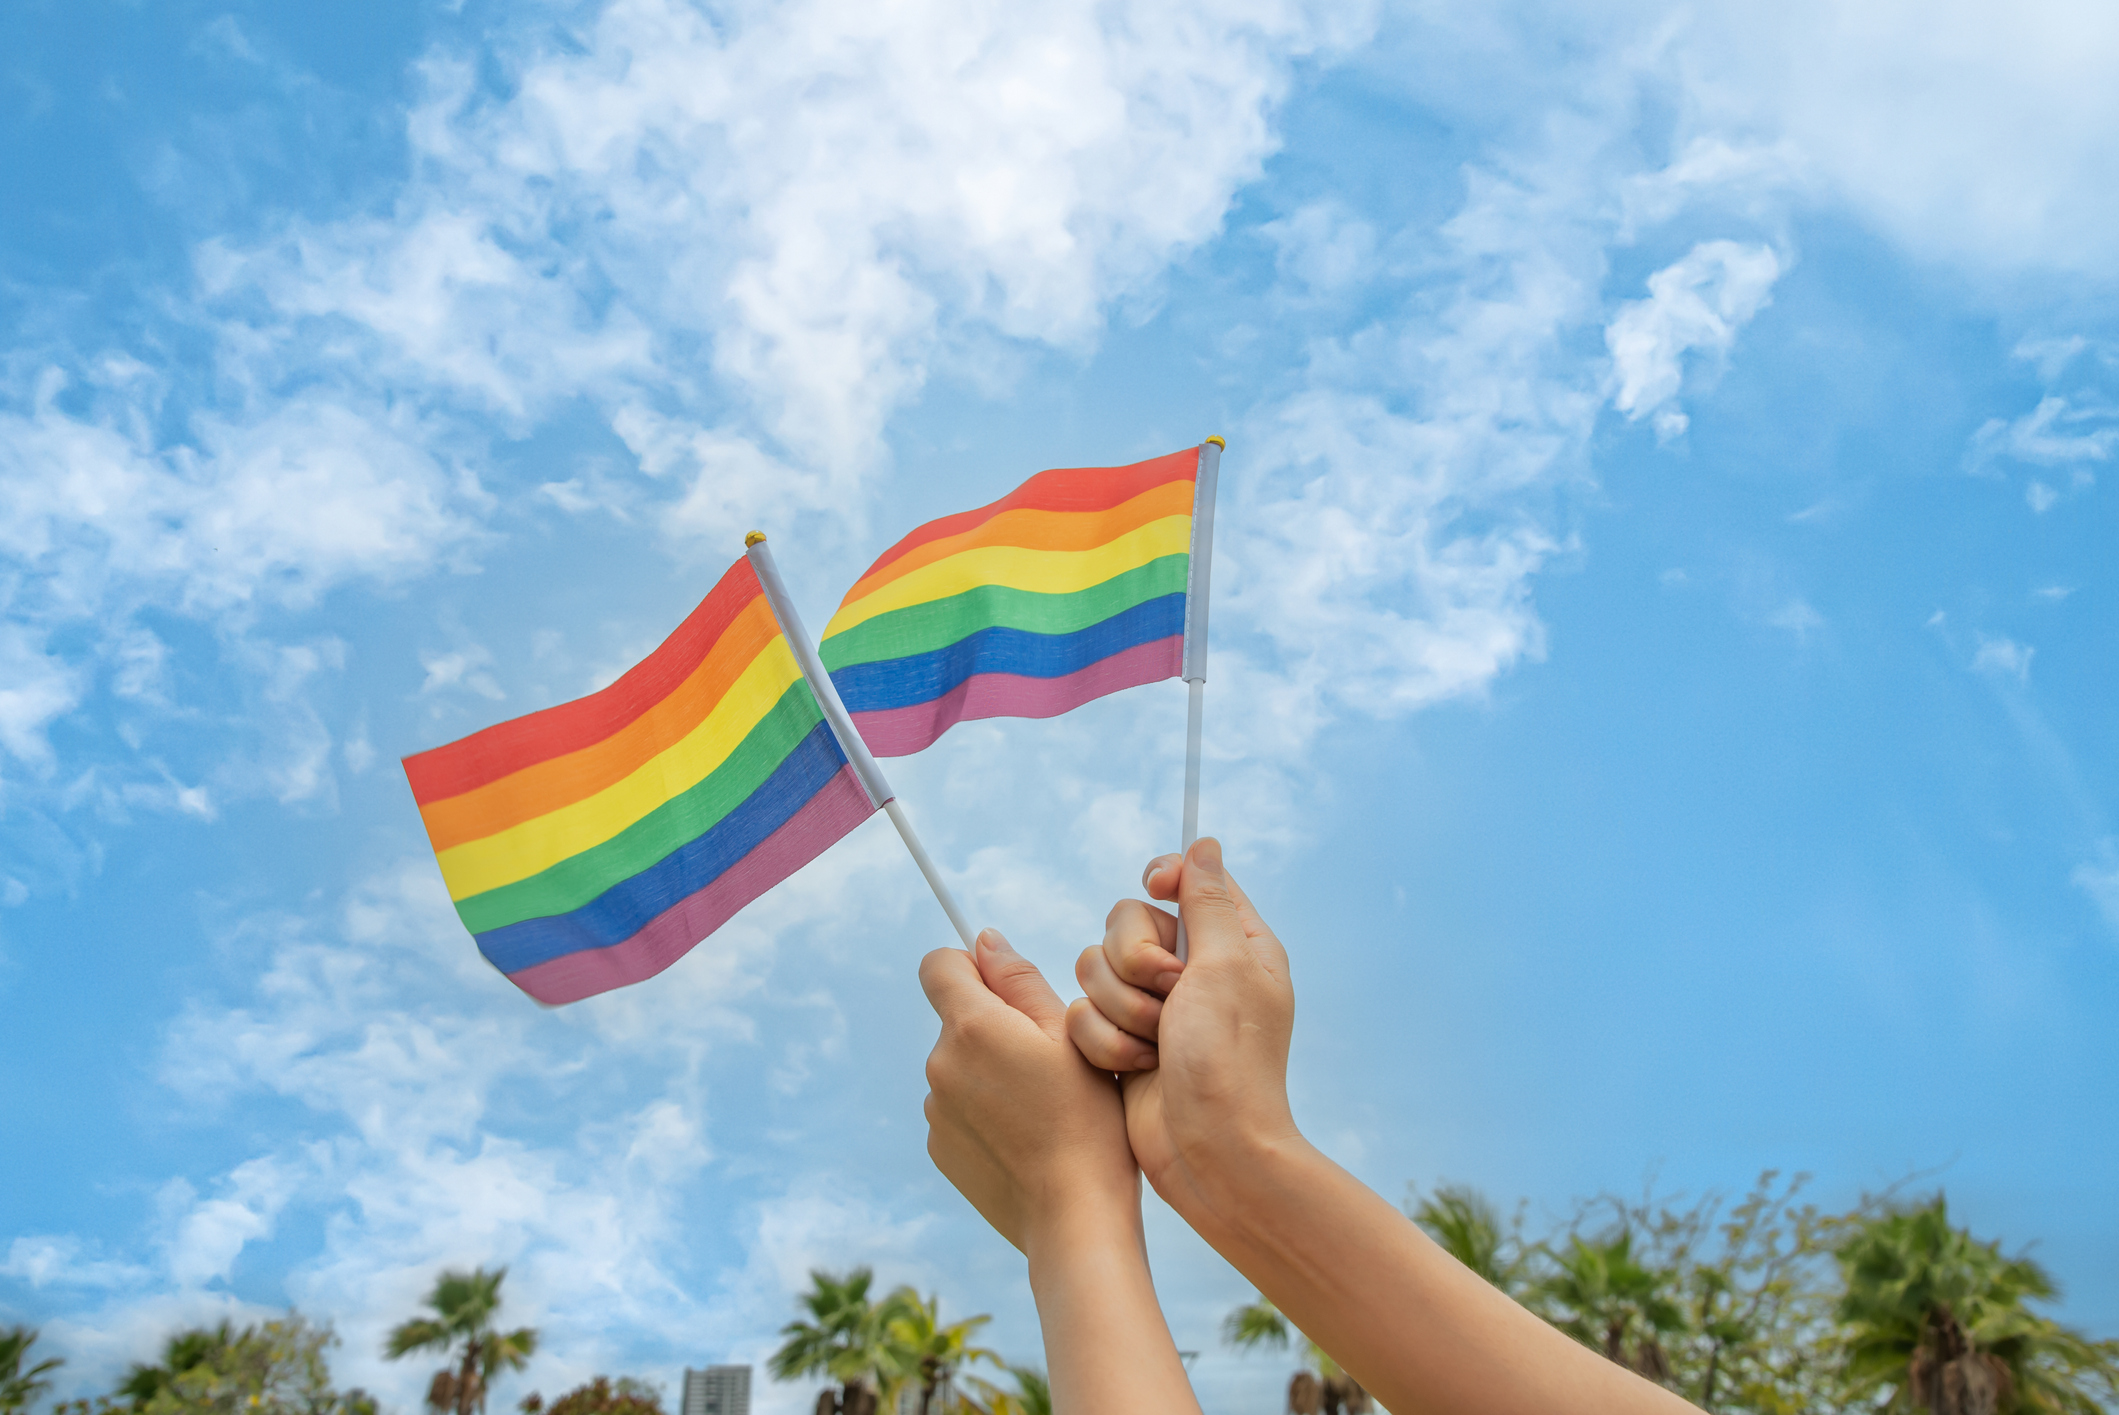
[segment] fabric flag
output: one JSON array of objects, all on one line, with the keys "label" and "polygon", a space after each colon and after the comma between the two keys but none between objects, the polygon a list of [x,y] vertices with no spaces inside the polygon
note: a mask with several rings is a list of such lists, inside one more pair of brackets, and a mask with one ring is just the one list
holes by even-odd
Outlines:
[{"label": "fabric flag", "polygon": [[662,971],[751,901],[841,839],[875,809],[820,710],[748,560],[738,560],[671,637],[608,688],[405,759],[405,768],[456,910],[487,959],[542,1003],[565,1003],[642,980]]},{"label": "fabric flag", "polygon": [[1046,470],[990,506],[930,522],[907,535],[877,560],[846,596],[825,631],[819,653],[864,740],[876,756],[908,755],[929,746],[958,721],[1001,716],[1050,717],[1122,688],[1178,676],[1182,666],[1199,450],[1190,449],[1125,467]]}]

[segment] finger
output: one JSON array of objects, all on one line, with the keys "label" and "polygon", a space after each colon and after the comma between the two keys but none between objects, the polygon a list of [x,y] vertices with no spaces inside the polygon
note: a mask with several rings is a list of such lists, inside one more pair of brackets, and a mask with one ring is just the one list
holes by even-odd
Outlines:
[{"label": "finger", "polygon": [[1121,1030],[1102,1015],[1087,998],[1072,1002],[1066,1014],[1066,1034],[1086,1060],[1099,1071],[1126,1073],[1154,1069],[1158,1055],[1156,1048]]},{"label": "finger", "polygon": [[[1143,871],[1143,888],[1153,900],[1178,900],[1181,891],[1182,869],[1186,856],[1178,854],[1166,854],[1152,859]],[[1231,875],[1228,886],[1240,905],[1245,908],[1252,907],[1248,897]]]},{"label": "finger", "polygon": [[1103,1016],[1124,1031],[1150,1042],[1156,1041],[1162,1007],[1161,999],[1120,979],[1101,948],[1085,949],[1077,961],[1076,976],[1089,1000]]},{"label": "finger", "polygon": [[1033,963],[1018,953],[997,929],[983,929],[975,941],[977,970],[994,995],[1029,1018],[1055,1040],[1064,1034],[1065,1006]]},{"label": "finger", "polygon": [[919,971],[920,981],[930,1003],[945,1023],[956,1022],[982,1009],[994,1006],[996,1001],[972,957],[961,949],[943,948],[929,953],[922,959]]},{"label": "finger", "polygon": [[1271,966],[1285,966],[1285,952],[1225,868],[1219,843],[1214,837],[1201,837],[1187,853],[1179,870],[1180,908],[1187,928],[1192,960],[1201,961],[1218,950],[1243,947]]},{"label": "finger", "polygon": [[1144,869],[1142,880],[1143,889],[1154,899],[1167,900],[1176,898],[1178,878],[1177,869],[1183,857],[1176,854],[1165,854],[1152,859]]},{"label": "finger", "polygon": [[1102,949],[1116,975],[1126,984],[1166,995],[1185,966],[1173,953],[1177,919],[1138,900],[1120,900],[1108,914]]}]

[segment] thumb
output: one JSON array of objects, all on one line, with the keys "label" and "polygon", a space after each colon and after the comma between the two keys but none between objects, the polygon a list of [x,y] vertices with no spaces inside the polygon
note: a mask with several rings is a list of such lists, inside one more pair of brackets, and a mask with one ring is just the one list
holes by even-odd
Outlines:
[{"label": "thumb", "polygon": [[1057,1039],[1065,1034],[1066,1008],[1034,964],[1017,952],[997,929],[987,928],[976,939],[975,957],[979,972],[990,990],[1006,1004],[1025,1015],[1049,1036]]},{"label": "thumb", "polygon": [[1188,937],[1191,957],[1196,962],[1246,955],[1269,972],[1284,976],[1287,962],[1283,947],[1258,914],[1242,888],[1225,869],[1218,839],[1202,836],[1184,856],[1176,890]]},{"label": "thumb", "polygon": [[1238,946],[1244,937],[1241,915],[1241,895],[1226,872],[1218,839],[1201,836],[1184,855],[1177,883],[1177,898],[1194,957]]}]

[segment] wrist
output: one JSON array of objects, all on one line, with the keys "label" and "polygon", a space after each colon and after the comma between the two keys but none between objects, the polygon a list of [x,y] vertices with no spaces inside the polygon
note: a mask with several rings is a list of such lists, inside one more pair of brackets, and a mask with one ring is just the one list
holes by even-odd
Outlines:
[{"label": "wrist", "polygon": [[1115,1260],[1146,1259],[1137,1183],[1128,1197],[1096,1192],[1075,1195],[1046,1208],[1026,1227],[1022,1247],[1029,1264],[1032,1286],[1085,1265],[1103,1267]]},{"label": "wrist", "polygon": [[1170,1185],[1157,1184],[1157,1192],[1214,1246],[1249,1242],[1260,1236],[1260,1229],[1288,1205],[1300,1205],[1304,1193],[1316,1182],[1316,1166],[1330,1162],[1290,1123],[1283,1129],[1225,1136],[1207,1152],[1185,1158],[1183,1179]]}]

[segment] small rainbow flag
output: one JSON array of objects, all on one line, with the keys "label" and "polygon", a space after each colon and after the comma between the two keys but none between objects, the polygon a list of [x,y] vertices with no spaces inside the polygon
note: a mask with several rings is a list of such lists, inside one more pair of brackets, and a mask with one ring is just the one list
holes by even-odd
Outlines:
[{"label": "small rainbow flag", "polygon": [[876,809],[820,711],[749,561],[740,559],[655,653],[598,693],[491,727],[453,743],[405,759],[404,766],[456,910],[487,959],[536,999],[556,1005],[640,981],[664,970],[746,904],[823,852]]},{"label": "small rainbow flag", "polygon": [[877,756],[909,755],[929,746],[958,721],[1001,716],[1051,717],[1119,689],[1177,676],[1185,665],[1196,487],[1203,449],[1189,449],[1126,467],[1045,470],[990,506],[932,521],[910,533],[879,558],[845,597],[819,643],[821,658],[869,749]]}]

